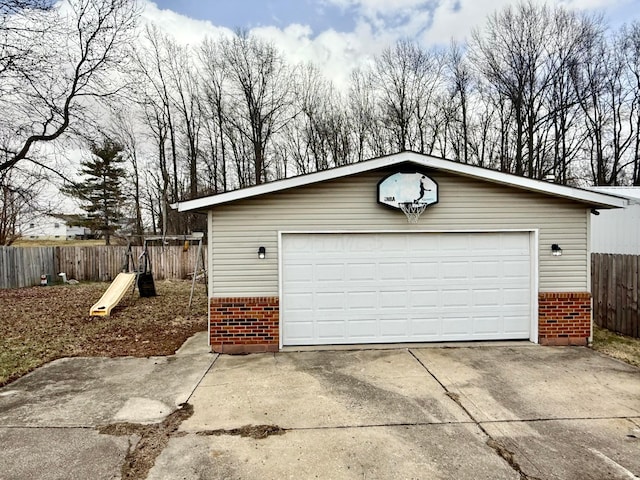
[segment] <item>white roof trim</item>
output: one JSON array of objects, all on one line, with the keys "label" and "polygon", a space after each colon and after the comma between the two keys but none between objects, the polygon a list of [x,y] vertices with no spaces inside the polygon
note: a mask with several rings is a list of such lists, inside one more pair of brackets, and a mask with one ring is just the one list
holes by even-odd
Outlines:
[{"label": "white roof trim", "polygon": [[595,208],[622,208],[628,204],[628,200],[620,196],[575,188],[527,178],[412,152],[404,152],[305,175],[298,176],[201,198],[176,203],[179,212],[208,209],[210,207],[279,191],[303,186],[380,169],[407,162],[412,163],[419,167],[430,168],[474,178],[586,203]]}]

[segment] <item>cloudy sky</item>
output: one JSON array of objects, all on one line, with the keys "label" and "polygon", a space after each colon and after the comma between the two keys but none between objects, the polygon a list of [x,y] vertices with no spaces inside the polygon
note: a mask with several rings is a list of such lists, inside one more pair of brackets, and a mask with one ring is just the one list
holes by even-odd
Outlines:
[{"label": "cloudy sky", "polygon": [[[370,58],[400,38],[413,38],[425,46],[436,45],[448,45],[452,38],[463,41],[475,27],[482,27],[488,14],[515,1],[504,0],[234,0],[143,0],[145,20],[155,22],[181,42],[196,44],[207,35],[216,36],[239,28],[252,31],[274,42],[292,62],[311,60],[321,67],[327,77],[340,86],[345,86],[352,67]],[[567,8],[603,14],[611,26],[617,27],[623,23],[640,19],[640,0],[548,0],[549,5],[558,4]]]}]

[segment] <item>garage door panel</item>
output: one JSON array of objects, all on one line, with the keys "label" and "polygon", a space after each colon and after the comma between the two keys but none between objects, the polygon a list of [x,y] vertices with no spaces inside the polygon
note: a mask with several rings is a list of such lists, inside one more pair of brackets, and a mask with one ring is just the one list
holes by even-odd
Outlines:
[{"label": "garage door panel", "polygon": [[500,289],[476,289],[472,291],[472,305],[475,307],[494,307],[499,308],[503,301],[503,291]]},{"label": "garage door panel", "polygon": [[408,342],[489,339],[528,338],[531,319],[531,263],[528,233],[448,234],[414,233],[380,234],[284,234],[282,244],[282,292],[281,311],[283,326],[283,344],[290,345]]},{"label": "garage door panel", "polygon": [[[297,311],[308,312],[312,311],[312,307],[314,298],[312,293],[290,293],[287,298],[287,308],[293,311]],[[292,317],[293,320],[298,317]]]},{"label": "garage door panel", "polygon": [[296,321],[288,322],[284,327],[284,335],[288,338],[293,340],[304,341],[308,342],[314,339],[314,322],[310,321]]},{"label": "garage door panel", "polygon": [[334,311],[343,312],[346,306],[345,301],[345,294],[341,292],[320,292],[315,295],[315,300],[316,310],[320,312],[325,311]]},{"label": "garage door panel", "polygon": [[437,308],[439,300],[439,293],[437,289],[431,290],[424,290],[412,289],[409,293],[409,307],[412,309],[429,307],[433,308]]},{"label": "garage door panel", "polygon": [[442,279],[447,280],[465,280],[470,276],[471,264],[467,261],[457,261],[443,260],[440,266],[440,270]]},{"label": "garage door panel", "polygon": [[406,338],[409,332],[408,329],[408,322],[407,318],[399,316],[395,318],[387,318],[380,321],[380,332],[381,336],[386,338],[395,337],[399,337]]},{"label": "garage door panel", "polygon": [[346,330],[346,321],[341,321],[324,319],[317,322],[316,328],[318,338],[345,338],[347,333]]},{"label": "garage door panel", "polygon": [[378,335],[378,323],[373,317],[368,319],[351,319],[347,324],[348,339],[353,339],[376,338]]},{"label": "garage door panel", "polygon": [[340,263],[341,264],[327,264],[315,265],[314,278],[316,282],[344,282],[344,273],[345,271],[344,264]]},{"label": "garage door panel", "polygon": [[523,259],[506,259],[502,261],[503,277],[506,278],[524,278],[530,276],[530,263]]},{"label": "garage door panel", "polygon": [[371,281],[377,281],[377,266],[374,262],[364,263],[358,263],[348,262],[345,264],[346,270],[346,281],[366,280]]},{"label": "garage door panel", "polygon": [[411,318],[411,327],[414,338],[427,339],[439,336],[441,333],[441,322],[439,318],[435,317],[429,317],[425,318]]},{"label": "garage door panel", "polygon": [[473,317],[473,330],[474,334],[478,334],[487,335],[489,334],[494,335],[498,334],[502,329],[502,319],[498,316],[489,314],[489,315],[483,317],[477,315]]},{"label": "garage door panel", "polygon": [[520,307],[528,309],[530,304],[530,291],[526,289],[517,289],[511,288],[504,290],[504,305],[511,307]]},{"label": "garage door panel", "polygon": [[378,291],[367,291],[347,292],[346,294],[347,308],[351,310],[368,310],[373,311],[377,310]]},{"label": "garage door panel", "polygon": [[442,289],[440,293],[440,306],[444,309],[452,308],[467,307],[469,304],[471,293],[468,289]]},{"label": "garage door panel", "polygon": [[407,290],[381,290],[379,293],[379,307],[382,309],[386,309],[399,308],[406,309],[407,303]]},{"label": "garage door panel", "polygon": [[448,335],[467,336],[471,334],[471,329],[470,318],[467,316],[444,316],[442,320],[442,335]]},{"label": "garage door panel", "polygon": [[288,281],[293,283],[297,283],[301,282],[310,283],[313,281],[313,270],[307,265],[299,265],[291,264],[288,269]]},{"label": "garage door panel", "polygon": [[472,262],[472,279],[489,279],[496,280],[501,278],[503,270],[502,264],[499,260],[489,261],[481,261]]},{"label": "garage door panel", "polygon": [[407,263],[403,262],[396,262],[390,263],[384,262],[380,262],[379,265],[378,275],[380,280],[385,281],[402,280],[406,280],[408,275],[407,267]]},{"label": "garage door panel", "polygon": [[408,266],[409,276],[411,280],[423,281],[428,280],[435,280],[439,278],[439,265],[436,261],[431,262],[419,261],[411,261]]},{"label": "garage door panel", "polygon": [[504,316],[503,323],[503,327],[505,332],[510,335],[514,338],[519,338],[524,339],[528,338],[529,332],[529,317],[525,315],[513,316],[508,315]]}]

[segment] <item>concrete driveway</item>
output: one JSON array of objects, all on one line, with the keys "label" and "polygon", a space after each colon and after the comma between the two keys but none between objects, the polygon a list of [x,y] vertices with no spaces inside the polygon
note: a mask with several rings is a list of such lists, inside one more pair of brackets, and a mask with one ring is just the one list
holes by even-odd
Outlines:
[{"label": "concrete driveway", "polygon": [[[78,385],[60,397],[64,402],[43,403],[56,413],[60,429],[50,428],[36,407],[40,404],[33,397],[26,408],[19,405],[30,376],[0,390],[0,478],[120,478],[119,465],[134,458],[144,434],[118,435],[92,426],[126,419],[136,423],[136,404],[146,422],[168,413],[150,400],[176,408],[178,397],[191,388],[188,398],[194,413],[175,423],[149,472],[138,478],[161,479],[403,478],[456,479],[632,479],[640,476],[640,370],[581,347],[544,347],[520,344],[512,346],[463,346],[452,348],[300,352],[217,357],[201,353],[172,360],[197,365],[188,381],[168,383],[163,401],[159,390],[137,403],[129,399],[143,397],[123,395],[100,419],[81,426],[67,420],[81,403],[91,410],[93,384]],[[74,451],[83,451],[81,464],[93,461],[92,474],[82,477],[82,466],[73,463]],[[53,461],[62,439],[69,444],[66,463]],[[35,464],[29,472],[18,457]]]}]

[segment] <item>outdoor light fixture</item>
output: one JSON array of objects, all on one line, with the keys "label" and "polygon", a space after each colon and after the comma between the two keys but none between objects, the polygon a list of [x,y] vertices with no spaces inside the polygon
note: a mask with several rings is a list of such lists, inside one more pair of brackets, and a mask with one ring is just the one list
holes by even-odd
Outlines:
[{"label": "outdoor light fixture", "polygon": [[258,258],[261,259],[265,259],[266,255],[266,249],[264,246],[260,246],[258,250]]},{"label": "outdoor light fixture", "polygon": [[562,255],[562,251],[561,247],[557,244],[552,244],[551,248],[553,257],[554,256],[560,256]]}]

